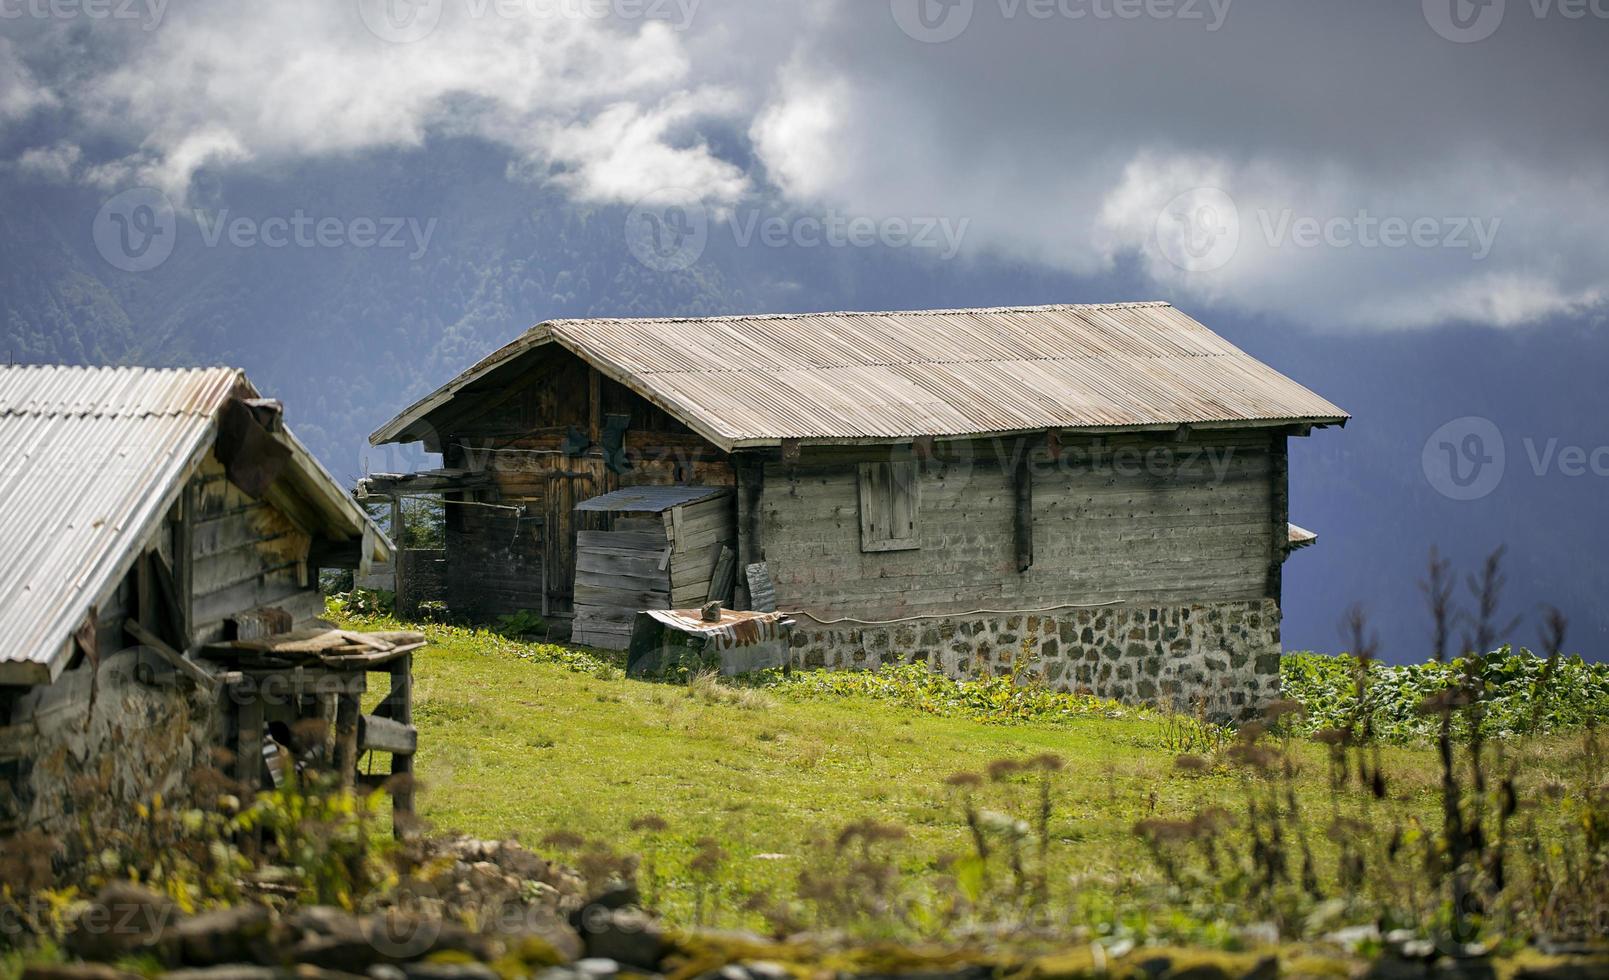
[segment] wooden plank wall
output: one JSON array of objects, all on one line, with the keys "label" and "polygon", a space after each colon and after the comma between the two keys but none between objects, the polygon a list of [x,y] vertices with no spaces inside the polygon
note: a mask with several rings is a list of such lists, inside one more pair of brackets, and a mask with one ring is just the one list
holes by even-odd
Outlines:
[{"label": "wooden plank wall", "polygon": [[[1275,475],[1283,475],[1284,435],[1258,429],[1197,433],[1185,444],[1138,436],[1106,439],[1107,448],[1166,446],[1178,462],[1163,471],[1127,475],[1084,459],[1051,468],[1041,440],[1031,473],[1032,565],[1019,573],[1016,506],[1010,459],[999,460],[991,443],[976,443],[963,453],[943,450],[923,467],[919,515],[921,548],[909,551],[862,552],[856,463],[875,457],[862,450],[806,450],[799,463],[766,462],[758,532],[781,607],[828,617],[849,616],[867,619],[999,609],[1037,608],[1067,602],[1184,602],[1262,598],[1269,585],[1269,561],[1274,548]],[[1187,457],[1190,451],[1218,453],[1224,478],[1215,477],[1208,456]]]},{"label": "wooden plank wall", "polygon": [[657,515],[616,519],[614,531],[593,530],[579,532],[572,641],[608,649],[625,649],[629,642],[635,616],[640,609],[671,609],[671,547],[665,523]]},{"label": "wooden plank wall", "polygon": [[723,547],[735,548],[737,538],[735,513],[731,496],[725,495],[717,498],[675,508],[663,515],[666,535],[672,546],[671,565],[671,608],[682,609],[699,607],[708,599],[710,580]]},{"label": "wooden plank wall", "polygon": [[285,607],[299,621],[322,613],[322,602],[306,560],[312,539],[269,503],[251,499],[227,480],[222,466],[209,453],[191,479],[196,511],[192,539],[192,617],[197,641],[221,638],[227,617],[256,607],[274,605]]}]

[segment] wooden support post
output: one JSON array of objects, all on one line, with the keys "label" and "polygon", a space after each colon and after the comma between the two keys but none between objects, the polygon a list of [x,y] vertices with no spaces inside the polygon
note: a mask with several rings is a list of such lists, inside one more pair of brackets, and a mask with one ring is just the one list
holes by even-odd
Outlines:
[{"label": "wooden support post", "polygon": [[347,693],[338,694],[337,702],[335,732],[335,766],[343,789],[353,789],[356,781],[358,756],[358,718],[361,710],[358,695]]},{"label": "wooden support post", "polygon": [[[737,485],[738,567],[746,569],[750,565],[764,560],[765,556],[762,534],[762,508],[765,478],[763,457],[752,454],[734,455],[733,464]],[[750,609],[753,601],[745,580],[739,575],[735,608]]]},{"label": "wooden support post", "polygon": [[595,447],[602,445],[602,416],[601,393],[602,378],[600,372],[594,367],[588,367],[588,436]]},{"label": "wooden support post", "polygon": [[[407,654],[390,663],[390,691],[385,701],[387,717],[407,726],[412,726],[412,654]],[[414,812],[414,788],[412,784],[415,758],[411,755],[392,755],[391,775],[401,777],[393,791],[393,836],[402,837],[402,831],[397,818],[403,815],[411,817]]]},{"label": "wooden support post", "polygon": [[260,789],[263,757],[264,717],[264,704],[259,692],[253,690],[245,702],[238,704],[237,714],[236,778],[249,798]]},{"label": "wooden support post", "polygon": [[174,553],[176,595],[181,621],[177,625],[186,648],[196,641],[193,608],[195,558],[194,553],[194,529],[196,518],[195,486],[188,481],[181,493],[179,522],[175,530]]},{"label": "wooden support post", "polygon": [[1015,543],[1017,571],[1022,573],[1032,566],[1034,561],[1032,499],[1032,472],[1030,466],[1030,444],[1025,440],[1018,443],[1018,450],[1012,463],[1012,485],[1015,505],[1013,523]]},{"label": "wooden support post", "polygon": [[1282,601],[1282,577],[1289,536],[1288,453],[1287,436],[1283,431],[1275,430],[1270,435],[1270,471],[1271,501],[1270,505],[1273,537],[1271,544],[1265,594],[1277,603]]}]

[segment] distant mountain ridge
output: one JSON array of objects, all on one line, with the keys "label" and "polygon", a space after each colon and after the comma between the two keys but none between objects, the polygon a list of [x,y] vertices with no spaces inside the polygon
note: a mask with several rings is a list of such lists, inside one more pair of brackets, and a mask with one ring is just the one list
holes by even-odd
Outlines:
[{"label": "distant mountain ridge", "polygon": [[[1094,282],[992,258],[937,259],[930,253],[889,248],[743,246],[715,222],[696,261],[683,271],[658,271],[636,257],[626,237],[630,207],[579,207],[551,189],[508,179],[502,155],[468,140],[422,150],[308,164],[267,176],[203,176],[185,207],[204,209],[206,222],[294,216],[434,221],[427,249],[416,261],[406,248],[234,246],[223,233],[210,245],[192,215],[181,216],[172,256],[148,273],[121,272],[98,255],[91,229],[106,193],[11,176],[0,179],[0,355],[22,362],[228,364],[243,367],[261,389],[286,401],[289,423],[340,479],[424,462],[401,451],[368,449],[366,434],[404,406],[539,320],[560,316],[650,316],[787,311],[993,306],[1167,298],[1123,267]],[[1422,603],[1415,585],[1432,542],[1466,565],[1500,542],[1510,545],[1510,609],[1534,619],[1539,602],[1554,601],[1573,618],[1572,648],[1599,658],[1609,644],[1609,522],[1603,514],[1609,475],[1566,476],[1551,457],[1547,473],[1534,475],[1526,446],[1609,446],[1609,349],[1599,328],[1564,325],[1509,332],[1473,329],[1340,336],[1186,303],[1189,312],[1245,349],[1355,414],[1352,424],[1292,444],[1292,518],[1320,534],[1318,545],[1294,555],[1286,568],[1286,648],[1338,649],[1335,623],[1345,605],[1361,599],[1373,612],[1391,660],[1424,656]],[[1508,444],[1507,472],[1497,489],[1477,501],[1448,500],[1426,478],[1420,457],[1431,432],[1462,415],[1491,418]]]}]

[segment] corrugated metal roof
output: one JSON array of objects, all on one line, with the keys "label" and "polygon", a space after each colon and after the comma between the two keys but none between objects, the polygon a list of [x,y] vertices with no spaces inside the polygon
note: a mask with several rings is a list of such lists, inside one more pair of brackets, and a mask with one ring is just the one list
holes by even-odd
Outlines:
[{"label": "corrugated metal roof", "polygon": [[725,488],[700,486],[660,486],[656,485],[625,488],[582,501],[575,506],[575,511],[602,512],[632,512],[661,513],[677,506],[713,498],[727,492]]},{"label": "corrugated metal roof", "polygon": [[[148,531],[171,507],[188,473],[215,441],[217,414],[232,393],[257,394],[240,370],[229,368],[171,370],[44,366],[0,367],[0,619],[0,665],[36,663],[53,679],[67,663],[70,637],[90,608],[127,571]],[[364,517],[354,501],[336,502],[345,494],[287,431],[283,437],[292,450],[293,480],[329,482],[310,495],[315,505],[362,530]]]},{"label": "corrugated metal roof", "polygon": [[0,662],[30,661],[59,670],[69,637],[101,594],[125,573],[144,530],[169,508],[181,479],[212,440],[215,414],[245,376],[233,369],[155,371],[133,368],[9,367],[0,370],[0,541],[7,556],[0,566]]},{"label": "corrugated metal roof", "polygon": [[904,440],[917,436],[958,437],[1058,428],[1136,428],[1154,426],[1296,422],[1337,423],[1348,419],[1343,410],[1253,358],[1166,302],[881,313],[856,312],[675,319],[568,319],[541,323],[373,433],[373,443],[419,440],[429,428],[428,416],[487,373],[534,348],[556,342],[660,406],[724,449],[774,445],[787,438],[811,442]]}]

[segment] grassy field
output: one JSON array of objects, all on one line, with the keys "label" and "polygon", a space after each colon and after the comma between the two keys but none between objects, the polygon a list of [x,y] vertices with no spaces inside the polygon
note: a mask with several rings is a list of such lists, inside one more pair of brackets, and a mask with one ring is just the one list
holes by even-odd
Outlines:
[{"label": "grassy field", "polygon": [[[1213,752],[1205,770],[1180,769],[1179,720],[1112,706],[1081,716],[1008,724],[987,724],[866,697],[825,696],[797,680],[759,689],[630,681],[602,655],[449,628],[431,628],[433,644],[416,660],[416,721],[420,730],[420,809],[435,830],[519,839],[558,858],[575,857],[577,835],[624,852],[649,855],[654,901],[672,921],[691,921],[700,890],[714,894],[703,917],[722,926],[755,925],[755,917],[736,908],[754,892],[791,893],[801,872],[828,859],[840,828],[868,818],[905,829],[896,860],[907,873],[936,872],[947,857],[969,853],[969,830],[948,777],[960,771],[986,772],[994,761],[1054,753],[1066,763],[1053,782],[1053,888],[1117,895],[1160,877],[1133,827],[1146,818],[1186,818],[1209,805],[1244,814],[1248,776]],[[1390,778],[1387,800],[1372,805],[1371,820],[1437,821],[1439,769],[1430,747],[1385,746],[1380,759]],[[1324,819],[1337,814],[1328,786],[1328,762],[1323,745],[1292,742],[1301,806]],[[1535,787],[1564,774],[1577,739],[1551,737],[1512,742],[1506,748]],[[984,783],[981,807],[1027,818],[1039,806],[1036,782],[1020,779]],[[714,872],[691,871],[702,839],[717,841],[724,854]],[[638,832],[632,823],[651,815],[665,822],[662,833]],[[1333,847],[1320,830],[1312,844],[1324,867]]]}]

